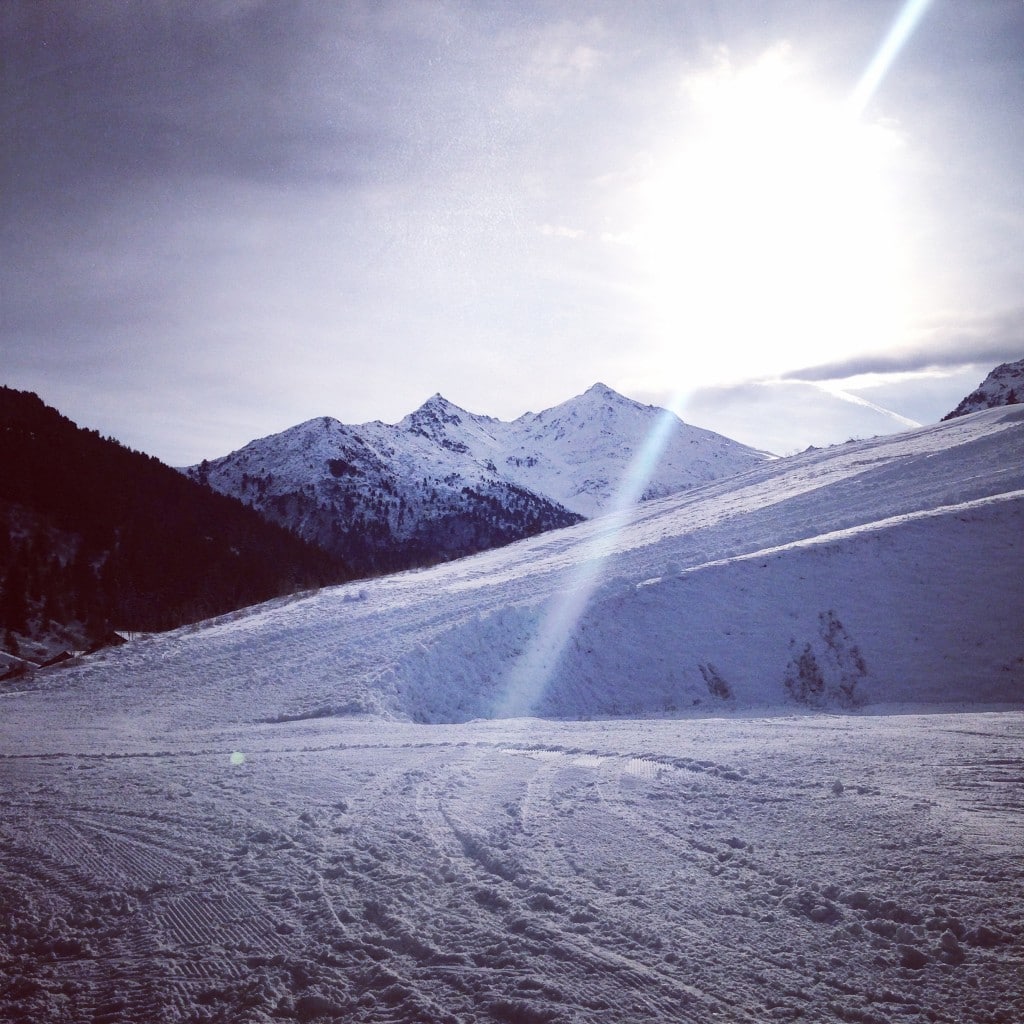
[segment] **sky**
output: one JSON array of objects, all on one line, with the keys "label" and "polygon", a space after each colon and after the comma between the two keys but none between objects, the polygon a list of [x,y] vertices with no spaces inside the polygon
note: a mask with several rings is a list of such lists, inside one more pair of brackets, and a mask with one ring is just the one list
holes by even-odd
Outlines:
[{"label": "sky", "polygon": [[79,423],[178,466],[211,458],[315,416],[396,422],[438,392],[468,411],[509,419],[555,405],[600,381],[637,400],[674,408],[685,420],[780,454],[939,420],[998,363],[1024,357],[1024,120],[1024,4],[1019,0],[524,0],[310,0],[4,2],[0,7],[0,384],[32,391]]}]

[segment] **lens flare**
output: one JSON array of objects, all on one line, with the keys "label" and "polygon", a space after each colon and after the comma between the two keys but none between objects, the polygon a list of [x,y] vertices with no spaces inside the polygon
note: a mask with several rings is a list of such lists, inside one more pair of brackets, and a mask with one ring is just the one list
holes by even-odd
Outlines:
[{"label": "lens flare", "polygon": [[850,106],[854,113],[860,114],[880,87],[881,83],[932,2],[932,0],[906,0],[881,45],[856,86],[850,99]]},{"label": "lens flare", "polygon": [[592,521],[593,534],[581,560],[572,573],[567,587],[553,598],[529,647],[511,666],[495,709],[495,718],[523,718],[532,713],[555,673],[563,653],[601,580],[603,567],[615,548],[617,538],[626,524],[632,520],[631,511],[642,495],[678,418],[673,410],[680,407],[681,396],[677,396],[662,413],[624,473],[617,489],[609,512]]},{"label": "lens flare", "polygon": [[[724,93],[724,105],[717,106],[706,180],[693,177],[693,166],[702,167],[692,152],[685,155],[690,178],[671,166],[653,204],[660,226],[649,246],[674,277],[670,291],[677,295],[680,279],[702,279],[699,269],[719,254],[721,265],[732,270],[720,276],[728,293],[714,297],[700,333],[713,338],[712,325],[740,291],[757,312],[753,321],[731,325],[752,337],[764,336],[765,311],[781,313],[784,304],[797,309],[812,306],[815,293],[820,294],[824,323],[832,323],[846,293],[835,294],[828,280],[859,281],[866,266],[879,264],[879,253],[895,248],[869,216],[876,197],[863,189],[869,175],[863,163],[865,128],[822,116],[811,103],[795,104],[790,120],[780,119],[774,93],[760,88],[750,96],[733,88]],[[610,512],[591,523],[592,537],[565,590],[553,597],[528,648],[510,667],[494,712],[498,718],[517,718],[534,713],[601,579],[603,568],[661,456],[683,397],[678,394],[646,439],[621,480]],[[871,100],[932,1],[907,0],[850,97],[847,114],[857,118]],[[822,261],[822,231],[849,240],[861,237],[857,229],[867,222],[867,240],[857,262]],[[687,267],[682,239],[695,234],[701,211],[717,193],[723,201],[711,205],[713,223],[699,232],[694,267]],[[784,277],[801,280],[803,293],[793,296],[771,270],[781,262]],[[705,101],[720,104],[719,81],[711,80]],[[735,272],[745,254],[751,270],[740,283]],[[759,70],[777,75],[785,63],[774,59]],[[891,321],[895,314],[879,297],[875,303]],[[857,322],[855,334],[860,341],[870,324]],[[815,267],[828,262],[827,276],[816,277]],[[838,224],[847,231],[836,231],[837,211],[850,211]],[[814,346],[821,344],[818,330],[808,332]],[[699,295],[690,293],[686,303],[700,306]],[[764,158],[783,154],[778,168]],[[791,329],[792,312],[779,319]],[[758,169],[755,177],[745,178],[752,163]],[[863,302],[863,287],[850,290]],[[843,393],[847,401],[864,401]],[[771,301],[777,291],[783,302]],[[863,192],[863,204],[853,201]]]}]

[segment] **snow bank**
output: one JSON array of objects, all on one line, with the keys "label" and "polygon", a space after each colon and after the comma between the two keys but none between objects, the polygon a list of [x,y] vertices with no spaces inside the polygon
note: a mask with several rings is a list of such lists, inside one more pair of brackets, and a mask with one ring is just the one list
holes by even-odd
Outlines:
[{"label": "snow bank", "polygon": [[[549,677],[522,712],[560,718],[623,716],[786,704],[851,711],[876,702],[1013,701],[1024,697],[1024,618],[1019,596],[1024,532],[1024,492],[1011,497],[971,503],[704,565],[646,580],[616,579],[600,587],[566,637],[564,646],[544,664]],[[503,609],[454,629],[430,646],[410,652],[389,676],[404,711],[421,721],[459,721],[491,715],[508,697],[504,689],[516,683],[516,663],[527,658],[559,600],[559,595],[540,605]]]}]

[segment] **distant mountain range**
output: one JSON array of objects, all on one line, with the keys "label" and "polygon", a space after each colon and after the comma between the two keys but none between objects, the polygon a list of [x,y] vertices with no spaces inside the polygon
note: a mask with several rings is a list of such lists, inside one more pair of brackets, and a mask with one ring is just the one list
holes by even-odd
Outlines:
[{"label": "distant mountain range", "polygon": [[[0,387],[0,675],[12,665],[40,663],[62,648],[82,649],[111,637],[111,628],[146,631],[167,629],[310,587],[425,565],[496,547],[600,514],[622,502],[665,496],[763,466],[771,457],[716,434],[687,425],[665,410],[636,403],[599,384],[559,406],[509,422],[467,412],[437,394],[399,423],[348,426],[324,416],[255,442],[232,454],[179,471],[74,424],[33,394]],[[1024,360],[999,366],[950,416],[1021,401]]]},{"label": "distant mountain range", "polygon": [[990,408],[1024,403],[1024,359],[1013,362],[1001,364],[991,371],[977,389],[964,398],[955,409],[943,417],[943,421]]},{"label": "distant mountain range", "polygon": [[769,456],[712,432],[688,425],[668,411],[632,401],[600,383],[585,393],[538,414],[528,413],[510,422],[468,412],[437,394],[394,426],[377,421],[352,427],[325,416],[255,441],[228,455],[184,470],[193,479],[240,500],[346,561],[358,573],[389,571],[465,555],[576,522],[607,511],[620,493],[639,500],[665,495],[740,472],[764,462]]}]

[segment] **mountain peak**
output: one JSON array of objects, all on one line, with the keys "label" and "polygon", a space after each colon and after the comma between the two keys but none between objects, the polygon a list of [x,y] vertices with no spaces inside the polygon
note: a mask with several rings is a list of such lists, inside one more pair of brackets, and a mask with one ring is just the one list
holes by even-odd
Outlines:
[{"label": "mountain peak", "polygon": [[566,416],[596,422],[612,417],[617,418],[622,414],[653,408],[641,404],[619,393],[605,384],[597,382],[582,393],[538,414],[537,418],[543,421],[548,421]]},{"label": "mountain peak", "polygon": [[585,391],[583,397],[587,397],[631,403],[631,400],[622,395],[602,382],[597,382]]},{"label": "mountain peak", "polygon": [[304,432],[325,431],[344,427],[344,424],[335,418],[328,416],[317,416],[287,429]]},{"label": "mountain peak", "polygon": [[598,402],[605,406],[612,408],[639,410],[650,410],[656,408],[642,403],[620,393],[602,382],[597,382],[576,399],[569,400],[572,402],[582,402],[591,403]]},{"label": "mountain peak", "polygon": [[436,392],[425,401],[405,419],[422,415],[440,415],[449,416],[469,415],[466,411],[457,406],[440,393]]},{"label": "mountain peak", "polygon": [[398,427],[407,433],[416,434],[438,443],[447,448],[455,446],[455,450],[462,451],[466,450],[461,440],[453,441],[448,438],[450,429],[461,427],[464,417],[472,417],[469,413],[455,405],[439,393],[435,393],[416,410],[401,420]]},{"label": "mountain peak", "polygon": [[989,408],[1024,403],[1024,358],[1018,361],[1001,364],[993,369],[975,391],[964,398],[955,409],[942,418],[947,420]]}]

